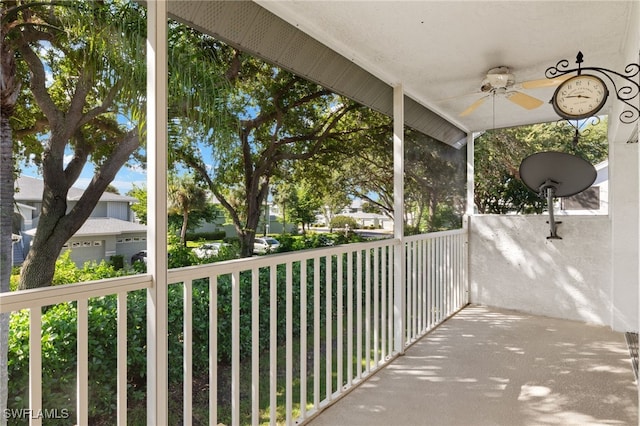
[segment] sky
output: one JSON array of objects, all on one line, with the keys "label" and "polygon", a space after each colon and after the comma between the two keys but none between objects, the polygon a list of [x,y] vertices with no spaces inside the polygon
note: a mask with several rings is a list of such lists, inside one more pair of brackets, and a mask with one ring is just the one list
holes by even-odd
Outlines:
[{"label": "sky", "polygon": [[[146,186],[147,180],[147,171],[138,165],[124,165],[117,174],[112,184],[118,191],[120,195],[124,195],[135,186],[139,187]],[[85,189],[89,185],[94,173],[94,166],[88,161],[79,178],[73,186],[77,188]],[[35,166],[26,166],[22,165],[22,175],[43,179],[41,175]],[[201,144],[199,148],[207,166],[210,166],[207,160],[212,158],[211,148]],[[65,167],[72,158],[74,154],[68,149],[64,159]]]},{"label": "sky", "polygon": [[[132,188],[134,184],[138,187],[146,185],[147,178],[146,171],[139,167],[131,168],[124,166],[117,174],[112,184],[115,188],[116,187],[121,195],[125,195]],[[79,188],[84,189],[89,185],[94,173],[94,169],[91,164],[87,164],[77,181],[73,186]],[[33,177],[43,179],[35,166],[23,166],[22,171],[22,175]],[[71,154],[65,157],[65,166],[71,158]]]}]

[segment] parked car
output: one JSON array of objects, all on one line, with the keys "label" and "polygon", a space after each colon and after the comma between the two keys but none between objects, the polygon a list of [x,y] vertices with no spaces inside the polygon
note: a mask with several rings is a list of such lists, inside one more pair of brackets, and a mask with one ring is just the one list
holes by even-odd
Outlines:
[{"label": "parked car", "polygon": [[137,261],[141,261],[145,263],[146,265],[147,261],[147,250],[141,250],[133,255],[131,258],[131,264],[133,264]]},{"label": "parked car", "polygon": [[222,246],[223,247],[230,247],[230,244],[219,242],[213,242],[211,243],[207,243],[203,244],[199,247],[194,249],[194,253],[197,257],[201,259],[210,257],[217,256]]},{"label": "parked car", "polygon": [[254,254],[264,254],[276,251],[280,247],[280,243],[275,239],[271,237],[259,237],[255,238],[253,250]]}]

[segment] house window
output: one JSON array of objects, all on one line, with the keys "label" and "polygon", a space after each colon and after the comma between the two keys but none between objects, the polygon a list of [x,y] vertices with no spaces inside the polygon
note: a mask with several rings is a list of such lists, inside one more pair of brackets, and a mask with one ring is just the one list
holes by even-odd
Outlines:
[{"label": "house window", "polygon": [[71,245],[72,248],[76,248],[81,246],[81,242],[72,242]]},{"label": "house window", "polygon": [[83,243],[82,241],[82,246],[85,247],[91,247],[91,241],[84,241]]},{"label": "house window", "polygon": [[93,241],[93,246],[102,246],[102,241]]}]

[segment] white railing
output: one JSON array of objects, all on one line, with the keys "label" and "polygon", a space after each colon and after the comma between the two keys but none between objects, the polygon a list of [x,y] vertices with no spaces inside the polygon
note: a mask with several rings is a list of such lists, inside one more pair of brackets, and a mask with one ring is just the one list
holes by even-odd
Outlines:
[{"label": "white railing", "polygon": [[[110,343],[117,352],[117,368],[115,372],[117,385],[116,405],[116,416],[119,424],[126,424],[127,406],[127,295],[131,292],[151,287],[152,282],[151,277],[146,274],[106,280],[6,293],[0,293],[0,314],[18,313],[23,310],[27,310],[29,314],[28,355],[29,360],[28,373],[29,402],[28,409],[11,409],[11,400],[7,412],[0,414],[6,417],[9,424],[25,424],[28,419],[29,425],[41,425],[44,418],[64,423],[72,421],[69,407],[43,407],[43,372],[42,344],[47,341],[43,328],[42,317],[43,308],[75,301],[77,311],[76,326],[76,394],[68,398],[75,399],[76,419],[72,424],[89,425],[89,383],[88,374],[89,356],[88,349],[89,335],[88,312],[89,300],[114,295],[117,299],[117,329],[115,341]],[[9,377],[10,382],[18,378]],[[57,329],[50,332],[56,333]]]},{"label": "white railing", "polygon": [[[394,313],[404,312],[405,346],[409,345],[467,303],[467,272],[466,229],[409,237],[405,239],[406,274],[403,310],[394,299],[394,253],[400,241],[386,240],[265,256],[170,270],[168,274],[169,290],[169,360],[170,382],[183,382],[182,399],[184,424],[191,424],[192,418],[205,412],[210,424],[296,423],[311,418],[398,355],[394,349]],[[29,369],[30,411],[42,410],[41,311],[44,306],[67,302],[77,302],[77,372],[76,423],[88,424],[88,300],[108,295],[117,295],[118,306],[116,346],[118,355],[117,382],[117,416],[119,425],[127,423],[127,293],[152,286],[151,277],[144,275],[6,294],[0,295],[0,313],[30,309]],[[203,404],[199,392],[193,395],[194,377],[201,383],[203,374],[208,376],[208,404]],[[34,418],[31,424],[40,424],[41,418]],[[202,366],[203,350],[208,360]]]}]

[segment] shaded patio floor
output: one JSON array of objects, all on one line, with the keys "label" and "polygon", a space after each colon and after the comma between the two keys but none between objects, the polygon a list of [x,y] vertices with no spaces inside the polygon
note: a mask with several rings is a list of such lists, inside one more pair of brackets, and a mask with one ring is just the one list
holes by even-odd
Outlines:
[{"label": "shaded patio floor", "polygon": [[575,321],[561,320],[471,304],[431,333],[407,349],[406,353],[311,421],[310,425],[528,425],[638,425],[638,392],[624,333],[613,332],[608,327],[594,326]]}]

